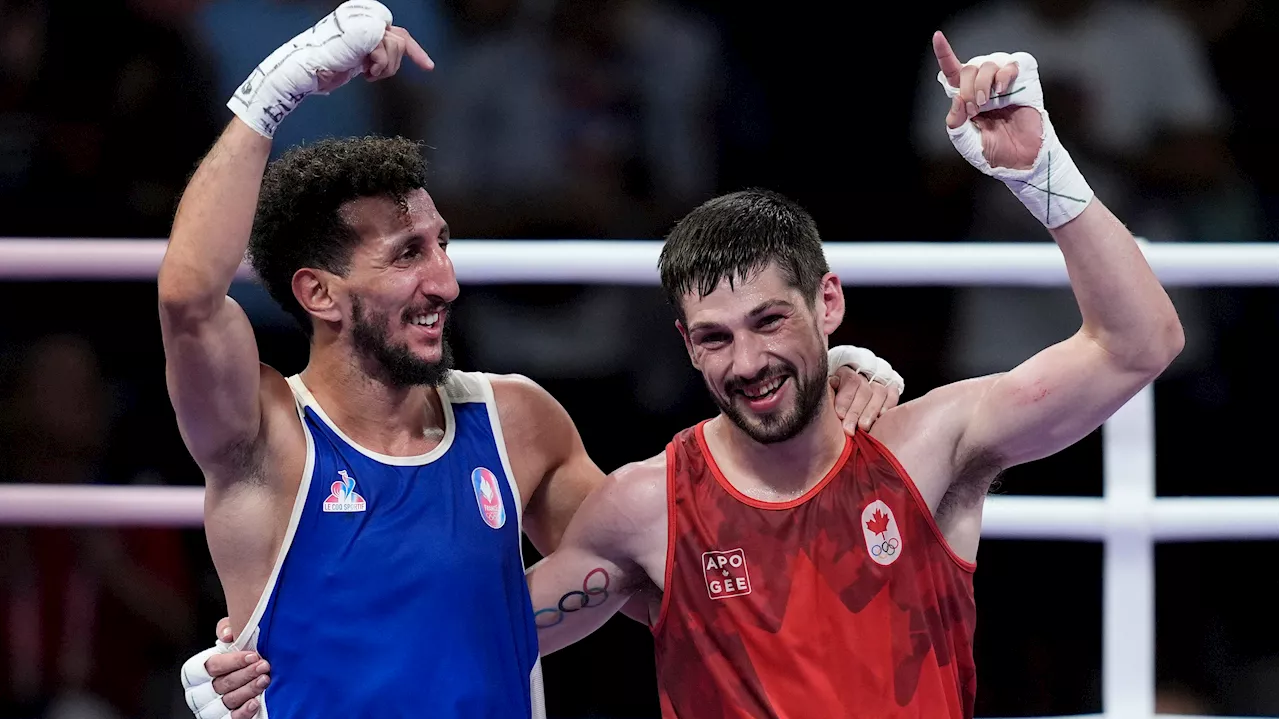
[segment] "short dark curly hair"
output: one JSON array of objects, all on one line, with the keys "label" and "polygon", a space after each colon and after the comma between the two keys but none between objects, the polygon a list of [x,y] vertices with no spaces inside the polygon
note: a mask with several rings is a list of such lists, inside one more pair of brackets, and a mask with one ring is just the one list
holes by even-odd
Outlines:
[{"label": "short dark curly hair", "polygon": [[682,297],[695,290],[700,298],[711,294],[721,281],[750,278],[775,261],[790,285],[812,301],[824,276],[829,270],[818,229],[811,215],[794,201],[771,190],[749,189],[716,197],[696,208],[678,222],[668,236],[660,253],[659,270],[662,287],[681,320],[685,319]]},{"label": "short dark curly hair", "polygon": [[404,138],[367,136],[324,140],[290,149],[267,167],[262,183],[249,249],[249,261],[270,295],[299,322],[309,338],[313,330],[310,316],[292,294],[292,277],[300,268],[311,267],[342,275],[348,271],[351,255],[360,238],[338,213],[344,203],[361,197],[390,197],[404,208],[406,195],[426,186],[424,154],[419,144]]}]

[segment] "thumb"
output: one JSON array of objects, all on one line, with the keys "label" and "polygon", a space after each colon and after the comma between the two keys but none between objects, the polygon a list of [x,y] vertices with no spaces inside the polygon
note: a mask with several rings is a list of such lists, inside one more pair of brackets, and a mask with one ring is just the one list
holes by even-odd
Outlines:
[{"label": "thumb", "polygon": [[953,129],[957,128],[964,124],[968,119],[964,102],[958,93],[951,101],[951,105],[946,118],[946,123],[948,128]]}]

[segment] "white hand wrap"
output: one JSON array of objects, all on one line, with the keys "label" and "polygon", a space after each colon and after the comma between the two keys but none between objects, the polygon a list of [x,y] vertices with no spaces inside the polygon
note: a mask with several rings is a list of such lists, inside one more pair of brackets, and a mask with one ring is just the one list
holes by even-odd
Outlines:
[{"label": "white hand wrap", "polygon": [[271,138],[280,122],[307,96],[319,92],[319,72],[323,70],[336,74],[351,71],[362,71],[364,59],[378,46],[392,20],[391,11],[375,0],[348,0],[311,28],[301,33],[269,55],[249,76],[228,101],[227,106],[247,125],[266,137]]},{"label": "white hand wrap", "polygon": [[212,656],[234,651],[233,645],[219,640],[216,645],[191,657],[182,665],[180,674],[188,707],[198,719],[225,719],[230,716],[231,712],[222,701],[221,696],[213,689],[213,678],[206,670],[205,663]]},{"label": "white hand wrap", "polygon": [[854,346],[842,345],[831,348],[828,353],[829,367],[829,374],[833,374],[840,366],[847,365],[873,382],[878,382],[888,387],[896,389],[900,395],[905,391],[904,379],[892,368],[888,362],[878,357],[868,349]]},{"label": "white hand wrap", "polygon": [[[981,130],[971,120],[954,129],[948,128],[948,133],[954,146],[969,163],[984,173],[1003,181],[1031,212],[1038,219],[1049,228],[1056,228],[1080,215],[1093,198],[1093,192],[1060,142],[1046,111],[1036,60],[1027,52],[997,53],[975,57],[965,64],[979,66],[988,61],[1002,67],[1011,62],[1017,62],[1018,74],[1012,85],[999,95],[992,95],[985,106],[979,108],[980,113],[1016,105],[1034,107],[1041,115],[1042,131],[1040,150],[1031,169],[1025,170],[992,167],[983,155]],[[939,71],[938,78],[949,99],[954,99],[960,90],[950,85],[943,73]]]}]

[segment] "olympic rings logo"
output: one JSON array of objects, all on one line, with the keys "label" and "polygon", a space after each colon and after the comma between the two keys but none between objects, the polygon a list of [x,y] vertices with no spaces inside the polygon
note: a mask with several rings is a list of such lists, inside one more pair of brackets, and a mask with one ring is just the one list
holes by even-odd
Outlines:
[{"label": "olympic rings logo", "polygon": [[892,538],[878,545],[871,546],[871,553],[874,558],[882,555],[891,556],[895,554],[899,546],[899,542],[897,538]]},{"label": "olympic rings logo", "polygon": [[[605,569],[598,567],[590,571],[584,578],[581,590],[570,591],[562,596],[555,607],[544,608],[534,612],[535,625],[540,629],[554,627],[563,621],[566,614],[601,605],[607,600],[609,595],[610,577]],[[598,574],[603,578],[602,586],[591,586],[592,578]]]}]

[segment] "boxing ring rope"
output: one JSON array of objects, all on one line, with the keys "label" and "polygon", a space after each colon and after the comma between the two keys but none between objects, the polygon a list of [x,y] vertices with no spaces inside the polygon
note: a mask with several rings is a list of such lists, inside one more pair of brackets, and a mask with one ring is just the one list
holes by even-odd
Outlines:
[{"label": "boxing ring rope", "polygon": [[[1102,498],[991,496],[984,511],[984,538],[1102,541],[1104,545],[1103,620],[1103,710],[1105,719],[1143,719],[1154,716],[1155,673],[1154,542],[1271,539],[1280,538],[1280,498],[1156,498],[1153,390],[1147,387],[1121,408],[1103,427],[1103,494]],[[1043,243],[827,243],[826,250],[832,270],[849,286],[994,285],[1036,287],[1066,286],[1068,280],[1063,259],[1055,244]],[[453,241],[449,251],[462,284],[657,284],[656,262],[661,243],[650,241],[461,241]],[[157,525],[193,527],[202,525],[202,487],[64,486],[0,484],[0,525],[35,524]],[[153,280],[164,252],[164,240],[0,239],[0,280]],[[1280,280],[1280,246],[1275,243],[1140,243],[1151,265],[1165,286],[1275,286]],[[240,277],[249,279],[251,272],[242,265]]]},{"label": "boxing ring rope", "polygon": [[[896,286],[905,285],[955,286],[960,285],[1061,286],[1068,282],[1061,252],[1051,243],[858,243],[827,243],[825,249],[832,269],[846,285]],[[462,284],[544,283],[653,285],[659,281],[656,270],[660,241],[514,241],[454,240],[448,249]],[[164,240],[77,239],[0,239],[0,280],[98,279],[145,280],[154,278],[164,253]],[[1165,286],[1276,285],[1280,254],[1275,243],[1141,243],[1148,260]],[[241,266],[240,278],[250,278],[249,267]]]}]

